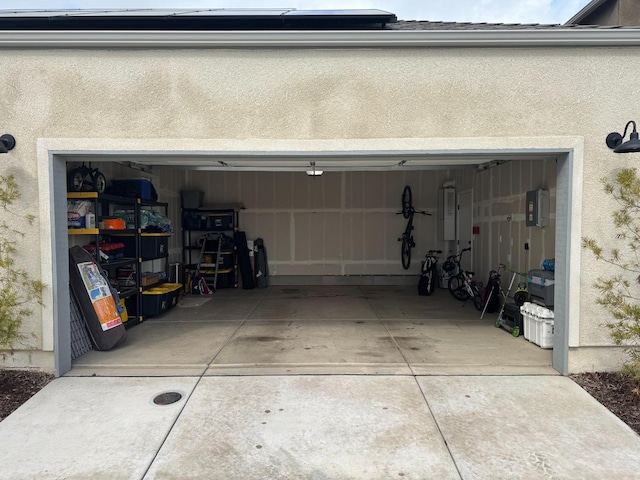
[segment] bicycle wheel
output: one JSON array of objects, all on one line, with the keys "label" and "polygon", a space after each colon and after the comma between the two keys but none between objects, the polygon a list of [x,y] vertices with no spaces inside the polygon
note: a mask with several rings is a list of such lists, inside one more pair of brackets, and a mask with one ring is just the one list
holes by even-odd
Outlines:
[{"label": "bicycle wheel", "polygon": [[484,306],[482,298],[480,294],[476,294],[478,295],[474,295],[473,302],[475,307],[478,311],[482,312],[484,308]]},{"label": "bicycle wheel", "polygon": [[448,289],[451,294],[455,299],[460,301],[464,301],[469,300],[470,296],[466,289],[464,276],[460,273],[449,278],[448,285]]},{"label": "bicycle wheel", "polygon": [[78,169],[74,169],[68,174],[68,178],[67,182],[69,191],[77,192],[82,191],[84,183],[84,176],[82,172]]},{"label": "bicycle wheel", "polygon": [[428,274],[429,276],[429,288],[431,294],[435,291],[435,287],[437,279],[437,270],[435,262],[434,263]]},{"label": "bicycle wheel", "polygon": [[411,242],[410,238],[405,236],[402,240],[401,253],[402,265],[405,270],[409,269],[411,260]]},{"label": "bicycle wheel", "polygon": [[103,193],[106,189],[106,179],[104,175],[100,172],[98,172],[93,175],[93,182],[94,190],[99,193]]},{"label": "bicycle wheel", "polygon": [[402,213],[404,218],[407,219],[411,216],[412,200],[412,194],[410,186],[406,185],[404,188],[402,196]]}]

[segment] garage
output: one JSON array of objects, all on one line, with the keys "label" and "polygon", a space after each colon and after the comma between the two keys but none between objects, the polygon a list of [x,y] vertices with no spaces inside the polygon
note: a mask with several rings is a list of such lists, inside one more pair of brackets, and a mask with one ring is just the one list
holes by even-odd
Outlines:
[{"label": "garage", "polygon": [[[230,151],[210,153],[100,153],[92,154],[68,152],[57,155],[52,165],[63,176],[82,163],[99,169],[107,180],[145,178],[153,182],[159,201],[165,203],[174,232],[169,238],[167,263],[151,266],[161,270],[168,264],[185,284],[184,268],[188,261],[190,236],[184,232],[182,192],[203,191],[202,210],[237,208],[238,225],[250,241],[261,237],[268,253],[268,287],[244,289],[240,272],[234,284],[224,285],[211,295],[192,295],[188,290],[177,306],[127,329],[127,342],[109,352],[89,352],[73,360],[70,375],[112,375],[336,373],[344,374],[557,373],[553,359],[558,350],[540,347],[494,326],[498,313],[486,313],[482,318],[471,302],[457,302],[445,288],[437,288],[432,296],[419,296],[416,288],[426,250],[441,250],[439,264],[469,244],[472,252],[462,256],[463,268],[475,271],[477,280],[485,284],[490,271],[502,263],[510,269],[502,273],[503,288],[507,290],[513,273],[541,267],[543,260],[556,257],[558,170],[569,167],[569,155],[556,148],[523,152],[502,150],[433,152],[418,149],[380,150],[369,147],[338,151],[312,141],[313,150],[264,152]],[[414,215],[415,245],[409,270],[402,267],[399,238],[407,222],[400,213],[402,191],[407,184],[412,188],[414,207],[430,212],[431,216]],[[541,189],[550,193],[550,223],[542,227],[526,226],[526,193]],[[444,232],[445,194],[455,192],[453,237]]]},{"label": "garage", "polygon": [[[3,362],[9,367],[39,368],[61,374],[105,369],[93,356],[124,370],[156,368],[163,354],[162,369],[184,363],[196,373],[215,368],[242,371],[257,364],[264,372],[298,367],[376,371],[381,365],[402,371],[459,371],[551,368],[560,373],[618,369],[626,354],[608,335],[595,287],[601,265],[580,247],[583,236],[607,245],[614,202],[607,198],[598,181],[633,163],[632,156],[614,156],[605,143],[606,135],[635,117],[632,106],[620,100],[615,108],[601,101],[612,92],[627,92],[636,82],[633,72],[617,68],[636,56],[639,43],[636,30],[564,26],[481,26],[386,20],[377,23],[352,11],[345,16],[354,28],[289,29],[290,25],[254,24],[227,31],[217,12],[133,12],[129,15],[89,16],[45,12],[18,22],[12,13],[0,35],[0,52],[5,64],[0,81],[7,92],[4,134],[15,137],[15,148],[1,155],[24,192],[16,207],[37,220],[26,227],[12,217],[7,220],[34,241],[16,260],[46,286],[43,301],[23,323],[24,342]],[[203,191],[202,207],[239,206],[237,224],[249,240],[263,239],[269,266],[268,288],[243,289],[239,276],[223,278],[235,288],[220,288],[205,305],[180,306],[128,328],[128,351],[162,347],[162,354],[115,360],[118,349],[71,358],[68,247],[93,241],[68,234],[67,171],[84,163],[102,170],[106,180],[149,178],[166,210],[174,232],[153,243],[167,246],[163,259],[142,272],[177,274],[185,264],[181,191]],[[545,261],[555,259],[553,348],[543,348],[508,333],[440,288],[427,298],[416,293],[421,260],[430,249],[442,250],[438,265],[470,243],[472,249],[462,260],[484,284],[500,263],[517,272],[540,269]],[[399,239],[408,220],[399,214],[404,187],[412,188],[414,206],[433,214],[414,216],[414,249],[410,269],[402,268]],[[282,321],[281,326],[302,318],[319,323],[301,337],[286,329],[274,333],[245,330],[259,322]],[[142,333],[172,322],[185,329],[184,348],[164,348],[162,335]],[[527,225],[531,193],[549,204],[548,225]],[[443,189],[452,190],[454,237],[442,237]],[[410,320],[432,322],[420,333],[405,335],[393,329]],[[226,320],[236,328],[211,335],[189,329]],[[356,305],[349,315],[336,312],[337,298]],[[463,322],[448,336],[432,326]],[[455,336],[482,325],[488,329],[464,340]],[[521,349],[501,357],[504,341]],[[197,340],[210,338],[223,342],[196,348]],[[378,353],[378,337],[394,354]],[[146,22],[146,30],[128,30],[138,20]],[[301,354],[293,359],[279,354],[290,348]],[[168,17],[185,28],[166,29]],[[477,349],[466,362],[455,350],[471,352]],[[187,360],[188,349],[207,353]],[[502,275],[503,286],[512,279],[508,269]],[[439,349],[443,344],[453,345],[445,357]],[[527,359],[528,346],[541,358]],[[361,339],[349,347],[342,339]],[[199,239],[187,247],[196,253]]]}]

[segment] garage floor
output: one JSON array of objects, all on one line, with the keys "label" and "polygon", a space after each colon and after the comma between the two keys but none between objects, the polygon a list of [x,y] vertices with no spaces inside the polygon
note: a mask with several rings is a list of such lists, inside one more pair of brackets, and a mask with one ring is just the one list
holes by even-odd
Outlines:
[{"label": "garage floor", "polygon": [[559,374],[551,367],[552,353],[493,326],[498,314],[487,314],[483,320],[471,303],[463,304],[454,300],[446,290],[439,290],[429,297],[418,296],[415,286],[273,286],[266,289],[224,289],[211,296],[187,296],[181,305],[128,330],[128,339],[123,346],[108,352],[92,351],[75,360],[68,376],[272,375],[277,374],[357,374],[428,375],[451,374],[517,375]]}]

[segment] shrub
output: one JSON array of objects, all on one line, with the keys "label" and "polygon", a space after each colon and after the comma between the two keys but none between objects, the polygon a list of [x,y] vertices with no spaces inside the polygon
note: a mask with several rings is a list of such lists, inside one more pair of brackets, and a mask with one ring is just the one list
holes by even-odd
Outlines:
[{"label": "shrub", "polygon": [[599,277],[595,286],[599,291],[597,302],[609,311],[613,319],[605,323],[616,346],[622,346],[629,359],[624,366],[624,372],[636,380],[640,380],[640,309],[638,291],[640,280],[640,260],[638,256],[640,252],[640,180],[635,169],[627,168],[617,172],[613,181],[605,178],[601,180],[606,194],[612,197],[620,207],[612,213],[614,228],[615,244],[624,246],[623,250],[616,246],[606,249],[593,239],[587,237],[583,238],[583,247],[591,251],[598,260],[618,268],[618,273],[610,277]]},{"label": "shrub", "polygon": [[[21,330],[23,318],[32,314],[32,307],[34,303],[42,305],[42,294],[44,287],[43,282],[31,278],[25,270],[16,266],[15,258],[17,251],[18,243],[26,234],[11,227],[3,220],[0,224],[0,349],[6,351],[12,351],[18,342],[22,341],[25,337]],[[16,215],[10,208],[20,197],[20,191],[13,175],[0,176],[0,205],[5,212],[12,215]],[[35,218],[31,215],[21,215],[29,224],[33,224]]]}]

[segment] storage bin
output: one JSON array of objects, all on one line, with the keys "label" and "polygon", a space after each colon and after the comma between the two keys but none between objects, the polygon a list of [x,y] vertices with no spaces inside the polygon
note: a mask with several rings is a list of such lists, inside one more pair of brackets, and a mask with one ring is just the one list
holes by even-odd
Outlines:
[{"label": "storage bin", "polygon": [[537,339],[538,337],[538,345],[544,349],[553,349],[554,323],[554,311],[541,307],[539,313],[537,326],[538,332]]},{"label": "storage bin", "polygon": [[154,316],[164,312],[175,306],[178,302],[179,296],[182,289],[182,284],[165,283],[163,284],[149,289],[142,292],[142,312],[144,316]]},{"label": "storage bin", "polygon": [[181,191],[182,206],[183,208],[196,209],[201,207],[203,200],[204,196],[204,192],[198,191]]},{"label": "storage bin", "polygon": [[107,193],[126,197],[137,198],[144,200],[157,201],[157,194],[152,182],[148,179],[140,178],[138,179],[119,179],[111,181],[111,185],[107,189]]},{"label": "storage bin", "polygon": [[[124,257],[125,253],[125,247],[124,243],[118,242],[113,243],[105,242],[100,243],[100,261],[106,263],[112,262],[120,259]],[[95,244],[84,245],[83,248],[90,253],[95,255],[95,251],[96,247]]]},{"label": "storage bin", "polygon": [[212,231],[226,231],[233,230],[235,226],[234,223],[234,215],[232,211],[228,213],[209,213],[207,216],[207,228]]},{"label": "storage bin", "polygon": [[529,308],[531,304],[528,302],[526,302],[520,307],[520,311],[523,319],[523,334],[525,339],[531,342],[531,316]]},{"label": "storage bin", "polygon": [[554,304],[554,289],[555,283],[553,271],[538,269],[540,270],[530,270],[527,277],[528,283],[528,289],[529,295],[540,299],[544,302],[545,306],[550,306],[551,308]]},{"label": "storage bin", "polygon": [[[166,234],[141,234],[140,239],[140,257],[144,260],[148,260],[166,257],[168,253],[168,239],[170,235]],[[125,256],[137,257],[135,249],[135,236],[124,238],[125,250]]]},{"label": "storage bin", "polygon": [[183,212],[183,228],[188,229],[207,229],[207,217],[206,213],[187,211]]},{"label": "storage bin", "polygon": [[100,229],[119,230],[124,230],[126,227],[125,220],[121,218],[105,218],[99,221],[99,225]]},{"label": "storage bin", "polygon": [[524,338],[545,349],[549,349],[553,348],[554,323],[554,312],[547,308],[527,302],[520,308],[523,317],[524,331]]}]

